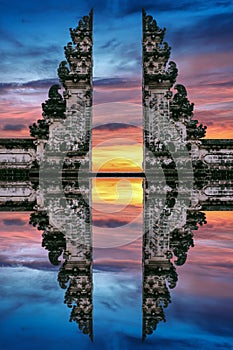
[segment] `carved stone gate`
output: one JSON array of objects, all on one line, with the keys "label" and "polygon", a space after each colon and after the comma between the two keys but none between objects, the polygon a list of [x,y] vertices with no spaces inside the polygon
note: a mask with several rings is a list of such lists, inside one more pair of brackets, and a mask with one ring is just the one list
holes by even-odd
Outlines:
[{"label": "carved stone gate", "polygon": [[[59,264],[59,257],[63,254],[64,261],[58,276],[60,287],[66,289],[65,303],[72,308],[70,320],[75,320],[83,332],[93,338],[92,321],[92,252],[91,183],[92,179],[91,166],[92,153],[91,136],[92,121],[93,15],[92,10],[89,15],[82,18],[75,29],[70,29],[71,40],[65,47],[65,59],[59,64],[58,73],[64,94],[59,93],[60,85],[54,85],[49,89],[48,98],[42,105],[42,118],[30,126],[31,139],[0,139],[0,210],[32,211],[30,223],[43,231],[43,245],[49,252],[49,258],[52,264]],[[142,47],[143,91],[144,204],[143,267],[143,339],[154,330],[159,322],[165,319],[164,309],[170,302],[169,288],[174,288],[178,278],[175,267],[171,260],[175,256],[177,265],[184,265],[188,250],[193,244],[193,231],[205,222],[205,216],[200,210],[233,210],[233,140],[217,140],[205,139],[206,126],[201,125],[193,117],[193,104],[189,102],[185,87],[180,84],[175,85],[178,72],[175,62],[169,60],[171,48],[164,40],[165,29],[159,28],[155,20],[143,11],[143,36]]]}]

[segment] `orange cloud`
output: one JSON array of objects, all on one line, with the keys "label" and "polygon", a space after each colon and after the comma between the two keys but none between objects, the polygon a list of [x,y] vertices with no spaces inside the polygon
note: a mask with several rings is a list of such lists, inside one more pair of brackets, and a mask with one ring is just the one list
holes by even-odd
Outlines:
[{"label": "orange cloud", "polygon": [[141,207],[143,200],[143,194],[142,179],[128,178],[95,178],[92,182],[92,205],[98,204],[99,205],[104,205],[108,206],[110,205],[119,206],[123,208],[130,205],[135,206]]},{"label": "orange cloud", "polygon": [[[1,124],[2,128],[1,133],[1,137],[10,138],[26,137],[30,137],[29,129],[29,125],[38,120],[36,119],[41,119],[41,107],[19,106],[15,106],[8,102],[7,104],[1,105],[2,110],[1,111]],[[14,126],[19,124],[24,125],[24,129],[23,127],[22,130],[14,130]],[[5,129],[5,125],[12,125],[12,128],[9,128],[9,130]]]},{"label": "orange cloud", "polygon": [[142,223],[143,211],[142,206],[143,198],[142,179],[135,179],[131,178],[127,179],[112,178],[104,179],[99,178],[93,179],[92,198],[92,203],[93,241],[94,247],[104,248],[108,247],[123,246],[132,242],[142,236]]},{"label": "orange cloud", "polygon": [[232,61],[233,57],[231,52],[214,52],[210,54],[206,53],[179,56],[176,60],[181,68],[176,82],[186,85],[189,100],[195,103],[194,118],[207,125],[207,138],[233,138],[233,126],[232,115],[233,103],[232,99],[233,89],[232,79],[227,72],[232,65]]},{"label": "orange cloud", "polygon": [[94,91],[94,104],[100,104],[104,103],[124,101],[130,103],[134,103],[141,104],[142,100],[142,93],[141,84],[137,81],[135,85],[136,86],[125,86],[110,84],[112,85],[103,86],[105,85],[99,86],[95,86]]},{"label": "orange cloud", "polygon": [[94,172],[142,172],[142,163],[143,159],[142,150],[142,145],[130,145],[126,146],[122,145],[120,146],[99,147],[93,148],[92,155],[92,164],[93,168],[92,168]]},{"label": "orange cloud", "polygon": [[8,212],[0,212],[0,222],[1,238],[11,241],[23,241],[27,240],[31,242],[37,242],[37,243],[41,242],[41,231],[38,231],[36,228],[29,224],[30,217],[30,213]]},{"label": "orange cloud", "polygon": [[142,143],[143,135],[143,131],[142,127],[140,127],[132,125],[125,123],[118,123],[114,121],[109,121],[109,123],[105,124],[105,123],[101,126],[93,128],[92,133],[92,147],[96,147],[97,146],[103,142],[108,142],[108,144],[113,144],[111,145],[119,144],[119,140],[123,140],[124,138],[124,145],[126,145],[133,142],[138,143]]}]

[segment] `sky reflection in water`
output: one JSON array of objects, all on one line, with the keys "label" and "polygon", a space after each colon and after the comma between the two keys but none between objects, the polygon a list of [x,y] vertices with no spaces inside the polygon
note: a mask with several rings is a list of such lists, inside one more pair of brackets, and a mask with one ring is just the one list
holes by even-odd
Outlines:
[{"label": "sky reflection in water", "polygon": [[143,344],[141,339],[142,321],[141,302],[142,304],[141,287],[142,280],[141,271],[141,239],[122,247],[94,250],[94,289],[93,298],[94,310],[93,314],[94,342],[78,330],[76,323],[69,323],[70,310],[64,303],[64,291],[59,286],[57,280],[58,268],[50,265],[47,258],[47,253],[41,246],[41,233],[28,224],[29,213],[1,213],[1,243],[2,247],[0,276],[1,290],[0,308],[1,312],[1,336],[0,343],[1,349],[55,349],[62,349],[72,346],[82,349],[193,349],[232,349],[231,321],[232,317],[232,280],[231,233],[233,220],[229,212],[209,212],[207,216],[207,224],[195,232],[195,247],[190,249],[186,264],[177,268],[179,279],[176,288],[171,291],[171,304],[165,309],[166,323],[161,322],[154,333]]}]

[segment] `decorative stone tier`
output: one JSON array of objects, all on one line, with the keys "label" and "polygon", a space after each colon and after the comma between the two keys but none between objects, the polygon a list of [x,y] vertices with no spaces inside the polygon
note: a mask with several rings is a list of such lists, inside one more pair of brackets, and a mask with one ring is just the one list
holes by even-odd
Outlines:
[{"label": "decorative stone tier", "polygon": [[0,139],[0,168],[11,168],[18,169],[22,168],[25,169],[29,169],[36,158],[36,146],[33,139]]}]

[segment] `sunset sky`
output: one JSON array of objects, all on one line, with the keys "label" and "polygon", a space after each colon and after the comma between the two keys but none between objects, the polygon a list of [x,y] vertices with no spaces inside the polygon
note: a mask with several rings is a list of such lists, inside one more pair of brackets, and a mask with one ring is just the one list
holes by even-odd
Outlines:
[{"label": "sunset sky", "polygon": [[[141,105],[141,9],[143,5],[147,11],[155,17],[160,27],[167,27],[165,39],[173,49],[171,59],[177,63],[179,70],[177,82],[186,85],[190,101],[195,102],[195,117],[208,126],[207,138],[233,138],[232,105],[233,81],[232,77],[233,47],[233,27],[232,23],[233,1],[197,1],[193,3],[187,0],[176,2],[170,0],[146,1],[112,0],[91,0],[83,1],[69,0],[65,1],[53,0],[30,1],[2,0],[0,4],[1,77],[0,82],[0,129],[2,137],[10,137],[29,136],[28,125],[41,117],[41,103],[46,99],[49,87],[57,81],[57,67],[64,58],[63,46],[70,40],[69,27],[76,27],[78,20],[84,15],[89,13],[90,8],[94,6],[94,105],[102,105],[103,111],[97,122],[94,106],[93,126],[100,125],[107,141],[114,130],[114,125],[104,127],[102,124],[120,122],[112,113],[111,104],[115,102],[135,104]],[[131,118],[123,107],[123,122],[141,126],[140,106]],[[127,135],[125,127],[115,129],[121,137]]]}]

